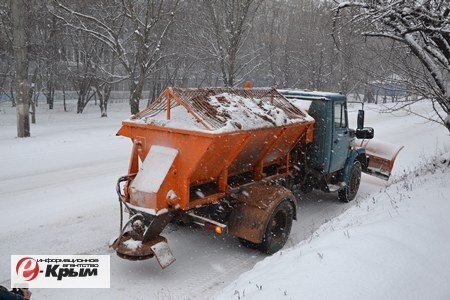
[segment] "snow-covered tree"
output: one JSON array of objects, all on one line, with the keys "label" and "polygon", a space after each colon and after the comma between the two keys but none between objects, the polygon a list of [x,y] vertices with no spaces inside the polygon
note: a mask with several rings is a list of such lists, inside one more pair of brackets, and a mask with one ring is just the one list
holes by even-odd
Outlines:
[{"label": "snow-covered tree", "polygon": [[130,83],[130,102],[131,114],[139,112],[139,104],[146,79],[151,73],[155,72],[161,61],[166,57],[170,56],[170,53],[163,53],[162,48],[167,40],[170,29],[173,23],[179,0],[135,0],[123,1],[119,0],[109,1],[105,0],[93,2],[89,1],[80,1],[86,5],[76,5],[71,1],[55,1],[56,15],[74,30],[85,32],[100,41],[111,51],[120,63],[121,69],[115,68],[119,73],[123,71]]},{"label": "snow-covered tree", "polygon": [[336,24],[347,9],[351,14],[350,22],[361,24],[360,32],[367,37],[383,38],[392,40],[405,46],[411,54],[413,54],[426,70],[426,73],[411,74],[415,79],[415,91],[427,96],[439,104],[445,114],[443,115],[436,111],[442,123],[450,130],[450,0],[357,0],[353,1],[341,1],[336,9]]},{"label": "snow-covered tree", "polygon": [[12,107],[16,107],[14,91],[14,61],[12,47],[12,35],[10,6],[8,2],[2,1],[4,2],[0,2],[0,71],[0,97],[4,95],[7,99],[11,100]]},{"label": "snow-covered tree", "polygon": [[243,80],[246,74],[254,70],[258,66],[257,61],[257,51],[248,50],[252,48],[244,48],[251,32],[252,22],[255,17],[262,0],[203,0],[196,3],[192,1],[186,4],[196,8],[195,15],[191,15],[186,21],[188,25],[185,30],[185,36],[187,40],[187,47],[191,49],[193,53],[192,55],[200,63],[209,63],[216,66],[213,68],[215,76],[219,77],[225,86],[234,86]]}]

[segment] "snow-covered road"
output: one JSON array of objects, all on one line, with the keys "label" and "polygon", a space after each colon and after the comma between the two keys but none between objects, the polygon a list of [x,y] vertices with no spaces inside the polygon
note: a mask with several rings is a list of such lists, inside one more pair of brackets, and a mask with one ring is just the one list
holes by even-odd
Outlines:
[{"label": "snow-covered road", "polygon": [[[121,120],[128,116],[128,107],[122,104],[111,105],[108,119],[99,119],[97,108],[92,106],[84,115],[77,115],[73,113],[51,112],[39,107],[38,124],[32,127],[32,139],[15,139],[15,112],[2,103],[0,109],[0,285],[9,286],[10,254],[111,254],[111,288],[88,290],[57,290],[45,289],[33,291],[35,299],[89,299],[93,298],[118,299],[204,299],[209,298],[265,257],[260,253],[241,247],[237,240],[228,236],[218,236],[209,231],[169,225],[163,234],[168,240],[177,261],[166,270],[161,270],[155,260],[132,262],[119,259],[108,247],[109,240],[119,232],[118,207],[115,192],[115,180],[126,172],[131,145],[127,139],[115,136]],[[406,145],[397,161],[394,177],[411,168],[421,159],[435,154],[442,148],[450,149],[450,140],[445,130],[436,124],[424,123],[420,118],[402,113],[394,116],[367,110],[366,125],[375,127],[376,137],[391,142]],[[299,220],[293,224],[291,236],[286,247],[292,246],[310,236],[320,225],[338,215],[356,203],[343,204],[336,200],[336,196],[318,192],[307,195],[299,195]],[[384,187],[387,183],[365,175],[356,201]],[[418,110],[430,110],[426,104],[419,104]],[[352,112],[350,119],[354,121],[356,112]]]}]

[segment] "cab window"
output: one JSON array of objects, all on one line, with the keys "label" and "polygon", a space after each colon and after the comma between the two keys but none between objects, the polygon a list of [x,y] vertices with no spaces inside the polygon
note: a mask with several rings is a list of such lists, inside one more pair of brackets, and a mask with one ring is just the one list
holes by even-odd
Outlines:
[{"label": "cab window", "polygon": [[335,127],[338,128],[345,128],[347,127],[346,110],[345,103],[343,102],[335,102],[334,111],[334,119]]}]

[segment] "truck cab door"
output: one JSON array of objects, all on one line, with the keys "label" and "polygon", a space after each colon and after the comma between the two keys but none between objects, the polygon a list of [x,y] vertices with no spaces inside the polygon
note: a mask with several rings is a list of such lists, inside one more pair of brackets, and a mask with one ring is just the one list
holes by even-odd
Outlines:
[{"label": "truck cab door", "polygon": [[344,101],[334,101],[333,106],[333,127],[332,132],[331,149],[330,166],[329,173],[334,172],[339,170],[343,168],[345,164],[347,158],[351,140],[350,133],[348,126],[348,122],[346,102]]}]

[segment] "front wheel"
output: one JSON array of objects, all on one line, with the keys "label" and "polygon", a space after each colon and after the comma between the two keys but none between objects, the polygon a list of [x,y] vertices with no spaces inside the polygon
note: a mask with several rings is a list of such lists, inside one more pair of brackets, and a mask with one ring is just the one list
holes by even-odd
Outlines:
[{"label": "front wheel", "polygon": [[272,254],[280,250],[285,244],[289,236],[291,230],[294,213],[294,209],[292,205],[289,200],[284,200],[278,205],[272,214],[267,225],[262,241],[260,245],[260,250],[268,254]]},{"label": "front wheel", "polygon": [[355,198],[359,188],[361,179],[362,166],[360,162],[359,161],[355,161],[352,168],[350,176],[350,178],[347,184],[343,189],[339,190],[338,195],[339,200],[343,201],[344,202],[349,202],[353,200]]}]

